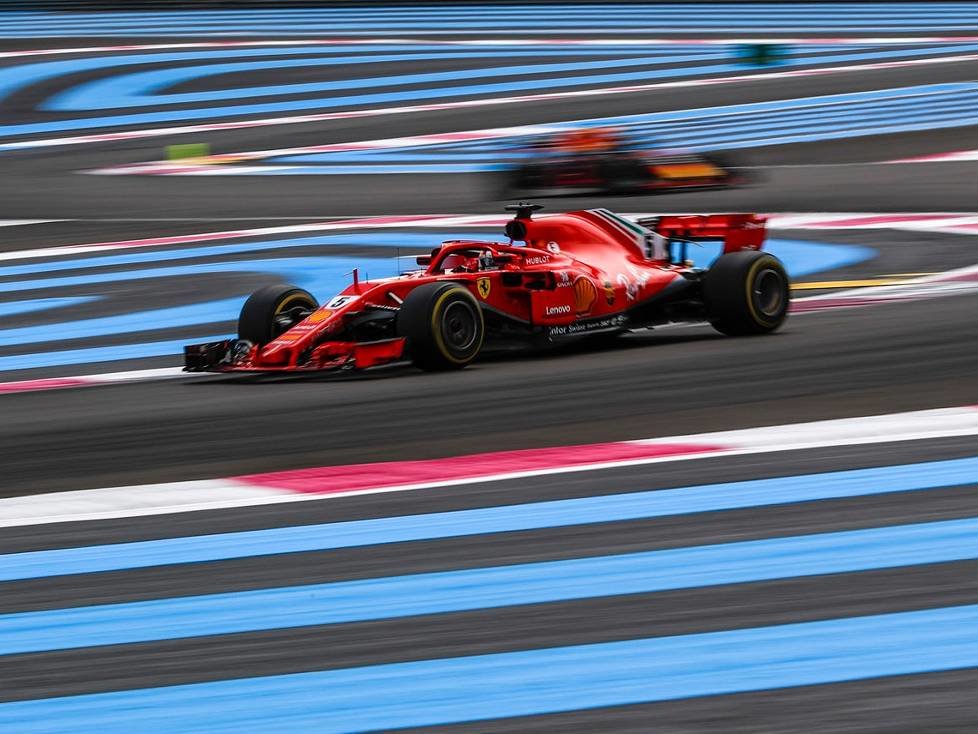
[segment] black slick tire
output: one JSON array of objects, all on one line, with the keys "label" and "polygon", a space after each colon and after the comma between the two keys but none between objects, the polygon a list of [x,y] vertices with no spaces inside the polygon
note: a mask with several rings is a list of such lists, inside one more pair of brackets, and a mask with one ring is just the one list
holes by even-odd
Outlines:
[{"label": "black slick tire", "polygon": [[722,255],[716,260],[707,273],[704,280],[704,297],[710,322],[721,333],[735,336],[770,333],[780,327],[786,318],[790,299],[790,281],[782,263],[775,257],[767,253],[756,251],[741,251]]},{"label": "black slick tire", "polygon": [[245,303],[240,313],[238,323],[238,338],[260,345],[267,343],[303,319],[308,313],[317,309],[318,304],[315,298],[305,290],[289,285],[277,284],[263,287],[252,294]]},{"label": "black slick tire", "polygon": [[472,362],[481,349],[485,333],[485,325],[481,309],[477,301],[467,288],[457,283],[437,282],[423,285],[411,291],[404,300],[397,315],[396,328],[398,335],[404,337],[413,363],[419,368],[429,371],[460,369]]}]

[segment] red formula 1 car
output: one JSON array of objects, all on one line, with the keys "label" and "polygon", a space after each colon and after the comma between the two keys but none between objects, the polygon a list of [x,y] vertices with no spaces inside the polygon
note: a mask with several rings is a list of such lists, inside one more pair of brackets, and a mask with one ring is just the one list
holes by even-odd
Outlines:
[{"label": "red formula 1 car", "polygon": [[[424,268],[391,279],[353,283],[322,306],[306,291],[286,285],[267,286],[252,294],[240,313],[238,339],[185,347],[185,370],[213,372],[286,372],[363,368],[409,360],[424,370],[464,368],[487,347],[521,345],[530,347],[677,322],[707,322],[729,335],[761,334],[777,329],[786,318],[789,300],[789,279],[779,259],[760,251],[765,237],[765,219],[749,214],[673,215],[645,219],[636,224],[601,208],[533,218],[538,205],[523,204],[506,207],[516,215],[504,228],[509,242],[449,241],[416,261]],[[722,240],[723,252],[707,269],[695,267],[687,258],[687,245],[705,240]]]},{"label": "red formula 1 car", "polygon": [[614,128],[589,128],[581,130],[574,130],[533,142],[523,149],[525,160],[504,170],[502,183],[504,195],[549,191],[598,190],[614,194],[647,193],[664,190],[725,187],[747,183],[747,177],[741,172],[734,171],[719,155],[652,147],[633,140]]}]

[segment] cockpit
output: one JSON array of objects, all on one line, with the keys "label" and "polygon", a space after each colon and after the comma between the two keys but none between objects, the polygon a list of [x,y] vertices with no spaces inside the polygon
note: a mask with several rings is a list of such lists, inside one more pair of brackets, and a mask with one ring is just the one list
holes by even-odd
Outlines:
[{"label": "cockpit", "polygon": [[[501,264],[492,250],[484,247],[472,247],[463,249],[454,249],[443,255],[440,260],[437,251],[433,255],[432,259],[434,264],[430,271],[434,273],[472,273],[499,269]],[[449,245],[454,243],[445,243]]]}]

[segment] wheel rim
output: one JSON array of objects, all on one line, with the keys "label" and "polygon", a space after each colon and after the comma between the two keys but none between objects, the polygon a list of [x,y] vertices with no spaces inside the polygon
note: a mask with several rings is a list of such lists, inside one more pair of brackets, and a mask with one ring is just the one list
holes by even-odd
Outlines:
[{"label": "wheel rim", "polygon": [[755,306],[760,313],[767,317],[775,317],[782,311],[785,300],[785,290],[782,276],[776,270],[768,268],[758,273],[752,290],[752,294]]},{"label": "wheel rim", "polygon": [[287,299],[277,308],[272,320],[272,324],[273,338],[277,337],[307,317],[316,308],[315,304],[309,302],[304,298],[300,300],[296,299]]},{"label": "wheel rim", "polygon": [[454,352],[463,353],[470,349],[478,339],[478,318],[473,306],[463,301],[455,301],[446,307],[441,322],[441,330],[445,345]]}]

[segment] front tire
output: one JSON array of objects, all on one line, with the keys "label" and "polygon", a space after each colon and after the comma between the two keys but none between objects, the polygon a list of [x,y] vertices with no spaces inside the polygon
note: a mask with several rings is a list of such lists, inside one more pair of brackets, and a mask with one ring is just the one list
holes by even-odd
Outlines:
[{"label": "front tire", "polygon": [[397,315],[396,327],[398,335],[406,338],[413,363],[421,369],[431,371],[463,368],[474,360],[481,349],[485,333],[485,324],[480,306],[468,289],[456,283],[430,283],[418,287],[408,294]]},{"label": "front tire", "polygon": [[780,327],[786,319],[789,304],[790,284],[788,276],[780,260],[770,254],[757,251],[742,251],[722,255],[717,259],[706,274],[704,282],[704,295],[710,322],[719,332],[729,335],[745,335],[769,333]]},{"label": "front tire", "polygon": [[318,310],[318,304],[315,298],[305,290],[289,285],[278,284],[266,286],[254,292],[245,303],[240,313],[238,323],[238,338],[261,346],[268,343],[304,319],[313,311]]}]

